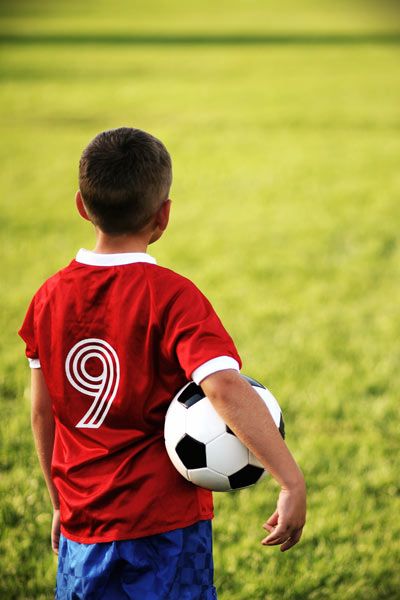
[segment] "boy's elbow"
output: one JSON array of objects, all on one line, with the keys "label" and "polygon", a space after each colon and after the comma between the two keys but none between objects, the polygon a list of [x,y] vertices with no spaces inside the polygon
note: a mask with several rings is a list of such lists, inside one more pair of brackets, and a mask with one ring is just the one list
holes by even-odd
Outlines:
[{"label": "boy's elbow", "polygon": [[204,392],[211,402],[222,402],[229,401],[235,391],[237,392],[239,386],[247,383],[240,375],[238,371],[231,369],[217,372],[210,375],[203,380],[200,385]]},{"label": "boy's elbow", "polygon": [[53,414],[51,405],[47,402],[33,401],[31,408],[31,422],[32,426],[41,422],[45,421],[49,421],[53,419]]}]

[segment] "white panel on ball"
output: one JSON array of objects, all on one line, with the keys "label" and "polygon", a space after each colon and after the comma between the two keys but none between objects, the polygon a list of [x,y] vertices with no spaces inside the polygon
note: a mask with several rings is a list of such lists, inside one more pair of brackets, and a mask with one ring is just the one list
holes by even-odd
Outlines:
[{"label": "white panel on ball", "polygon": [[181,404],[178,401],[174,400],[168,409],[167,413],[169,418],[165,420],[164,437],[168,455],[177,470],[186,478],[188,478],[187,471],[176,452],[175,448],[179,441],[184,437],[186,430],[186,423],[187,409]]},{"label": "white panel on ball", "polygon": [[246,466],[248,462],[248,449],[242,444],[238,438],[229,433],[225,433],[208,444],[206,448],[207,466],[218,472],[229,476]]},{"label": "white panel on ball", "polygon": [[216,491],[228,491],[231,489],[228,477],[220,473],[217,473],[208,468],[203,468],[199,469],[188,469],[188,476],[190,480],[193,483],[202,487]]},{"label": "white panel on ball", "polygon": [[165,419],[164,436],[167,442],[176,443],[182,438],[186,432],[186,423],[187,409],[175,399],[170,405],[167,412],[168,418]]},{"label": "white panel on ball", "polygon": [[195,439],[204,443],[208,443],[226,431],[226,427],[224,422],[221,417],[217,414],[209,399],[206,396],[188,409],[187,425],[187,433]]}]

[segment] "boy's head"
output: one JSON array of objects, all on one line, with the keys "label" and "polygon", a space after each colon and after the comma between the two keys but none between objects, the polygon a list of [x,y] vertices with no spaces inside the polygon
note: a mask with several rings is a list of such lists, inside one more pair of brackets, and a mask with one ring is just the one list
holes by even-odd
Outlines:
[{"label": "boy's head", "polygon": [[161,141],[144,131],[126,127],[100,132],[83,151],[79,165],[79,181],[80,193],[90,220],[102,231],[108,235],[137,234],[146,227],[168,196],[172,180],[172,169],[170,155]]}]

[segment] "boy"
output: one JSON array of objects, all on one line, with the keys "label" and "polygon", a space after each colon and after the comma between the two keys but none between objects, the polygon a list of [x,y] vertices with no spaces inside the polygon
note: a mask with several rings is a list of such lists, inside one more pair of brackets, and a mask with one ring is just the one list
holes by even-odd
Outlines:
[{"label": "boy", "polygon": [[44,283],[32,300],[20,332],[32,370],[32,426],[38,455],[53,506],[52,547],[58,558],[56,599],[210,600],[215,598],[211,544],[212,494],[193,485],[179,475],[166,454],[163,438],[164,415],[175,392],[191,378],[200,385],[224,420],[261,461],[281,486],[277,509],[263,526],[271,534],[262,540],[263,545],[280,545],[284,552],[299,541],[305,520],[305,487],[303,477],[260,398],[239,374],[240,360],[236,348],[206,298],[190,281],[158,265],[146,252],[148,245],[158,240],[168,225],[172,174],[170,155],[159,140],[138,129],[122,128],[99,133],[82,153],[76,202],[80,215],[95,225],[97,241],[94,251],[81,250],[69,265]]}]

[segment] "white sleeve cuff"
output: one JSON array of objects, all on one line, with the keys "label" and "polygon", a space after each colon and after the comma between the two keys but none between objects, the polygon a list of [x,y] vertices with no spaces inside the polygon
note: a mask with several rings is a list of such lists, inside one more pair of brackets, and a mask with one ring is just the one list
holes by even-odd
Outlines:
[{"label": "white sleeve cuff", "polygon": [[199,386],[200,382],[208,376],[216,372],[227,369],[233,369],[238,371],[240,370],[238,362],[233,358],[229,356],[219,356],[208,361],[203,364],[194,370],[191,377],[194,382]]},{"label": "white sleeve cuff", "polygon": [[30,368],[32,369],[36,369],[41,368],[40,360],[37,358],[31,359],[33,358],[28,358]]}]

